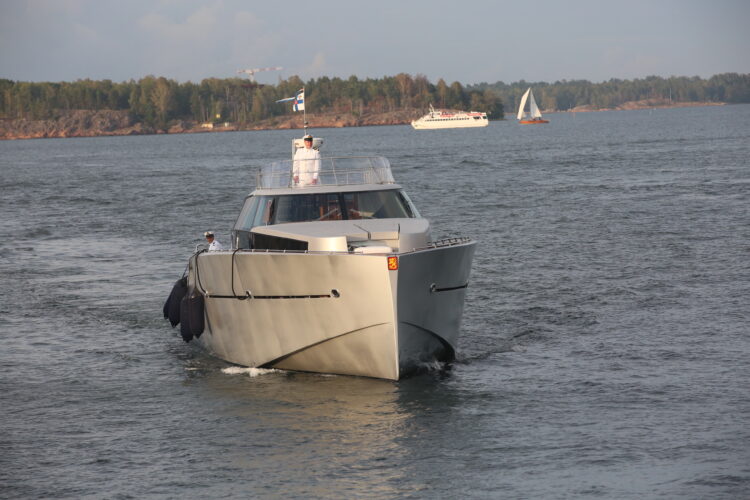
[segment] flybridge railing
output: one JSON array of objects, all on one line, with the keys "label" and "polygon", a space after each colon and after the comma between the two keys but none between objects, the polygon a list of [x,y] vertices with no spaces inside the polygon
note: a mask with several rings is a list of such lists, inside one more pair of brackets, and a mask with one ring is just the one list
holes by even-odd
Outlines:
[{"label": "flybridge railing", "polygon": [[372,184],[393,184],[394,182],[389,161],[385,158],[377,156],[369,157],[336,157],[302,160],[290,160],[274,162],[259,169],[256,175],[256,189],[293,188],[307,188],[319,186],[334,186]]}]

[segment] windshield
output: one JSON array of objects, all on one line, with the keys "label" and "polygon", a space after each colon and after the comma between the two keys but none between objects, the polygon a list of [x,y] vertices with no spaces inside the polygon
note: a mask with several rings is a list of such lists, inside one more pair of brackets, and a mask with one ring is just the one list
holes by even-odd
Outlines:
[{"label": "windshield", "polygon": [[236,230],[248,230],[256,226],[297,222],[343,220],[403,218],[413,218],[419,216],[412,204],[401,190],[382,190],[376,191],[282,195],[262,196],[254,196],[247,199],[235,225]]}]

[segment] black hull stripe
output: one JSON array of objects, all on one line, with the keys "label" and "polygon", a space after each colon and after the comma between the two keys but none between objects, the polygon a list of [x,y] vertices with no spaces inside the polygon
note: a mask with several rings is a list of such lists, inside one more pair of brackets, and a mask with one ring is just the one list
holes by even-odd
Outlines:
[{"label": "black hull stripe", "polygon": [[[332,298],[332,294],[306,295],[247,295],[243,296],[237,295],[216,295],[205,293],[206,298],[219,299],[234,299],[238,300],[255,299],[306,299],[310,298],[314,299],[321,298]],[[435,288],[433,292],[444,292],[468,288],[468,283],[462,285],[453,287],[439,288]]]},{"label": "black hull stripe", "polygon": [[458,286],[453,287],[441,288],[435,288],[434,291],[437,292],[451,291],[461,289],[467,288],[468,287],[468,283],[466,283],[466,284]]},{"label": "black hull stripe", "polygon": [[240,300],[253,299],[296,299],[319,298],[331,298],[331,294],[313,295],[251,295],[242,296],[228,295],[218,295],[206,294],[205,297],[212,299],[235,299]]}]

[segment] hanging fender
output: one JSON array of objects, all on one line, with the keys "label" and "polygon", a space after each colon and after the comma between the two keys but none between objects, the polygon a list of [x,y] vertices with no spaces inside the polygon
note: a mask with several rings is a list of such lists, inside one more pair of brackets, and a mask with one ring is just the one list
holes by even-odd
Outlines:
[{"label": "hanging fender", "polygon": [[188,292],[182,299],[180,303],[181,335],[185,342],[190,342],[194,337],[198,339],[204,330],[204,296],[193,287]]},{"label": "hanging fender", "polygon": [[180,323],[180,308],[181,302],[187,291],[187,277],[185,276],[176,281],[164,305],[163,310],[164,318],[169,320],[170,323],[173,328]]}]

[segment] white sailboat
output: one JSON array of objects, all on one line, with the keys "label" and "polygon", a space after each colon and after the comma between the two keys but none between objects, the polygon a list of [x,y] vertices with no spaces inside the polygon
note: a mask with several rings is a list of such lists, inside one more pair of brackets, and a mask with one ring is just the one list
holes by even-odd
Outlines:
[{"label": "white sailboat", "polygon": [[[544,120],[535,100],[533,93],[530,87],[529,87],[522,97],[519,107],[517,118],[520,124],[538,124],[549,123],[549,120]],[[529,113],[527,116],[524,110],[527,100],[529,101]]]}]

